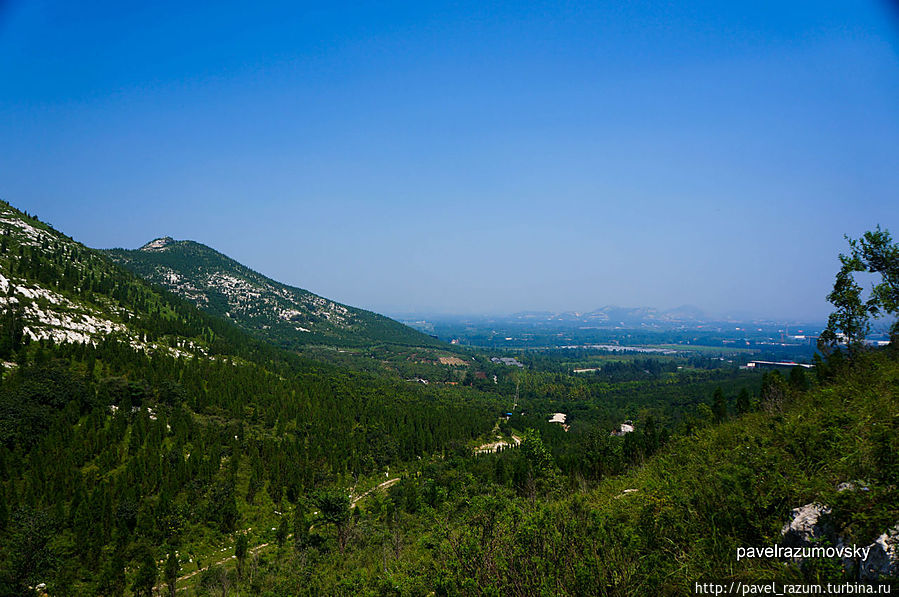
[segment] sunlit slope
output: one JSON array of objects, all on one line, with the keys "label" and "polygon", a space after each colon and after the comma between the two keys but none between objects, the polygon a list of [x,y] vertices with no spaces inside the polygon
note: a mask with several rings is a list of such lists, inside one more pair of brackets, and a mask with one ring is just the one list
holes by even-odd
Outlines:
[{"label": "sunlit slope", "polygon": [[101,253],[85,246],[37,219],[0,201],[0,302],[4,315],[3,353],[10,353],[28,341],[51,340],[56,343],[96,343],[109,336],[141,349],[160,350],[174,354],[205,352],[221,338],[217,332],[233,336],[241,332],[224,322],[218,322],[174,295],[155,289],[132,273],[118,266]]},{"label": "sunlit slope", "polygon": [[155,240],[136,250],[113,249],[106,252],[112,259],[150,282],[161,285],[192,302],[209,313],[226,318],[266,339],[285,347],[318,344],[357,346],[384,343],[431,347],[440,343],[434,339],[384,316],[368,311],[344,305],[304,290],[279,283],[202,244],[191,241],[176,241],[167,237]]},{"label": "sunlit slope", "polygon": [[[438,577],[451,579],[445,584],[462,591],[476,581],[486,594],[669,595],[691,594],[693,582],[716,579],[837,580],[858,578],[858,569],[837,559],[806,561],[802,566],[776,558],[737,559],[737,548],[773,546],[784,542],[782,529],[793,520],[793,509],[816,503],[831,508],[830,515],[821,519],[821,534],[815,544],[870,546],[899,524],[899,356],[882,352],[868,355],[853,366],[821,371],[830,381],[806,391],[785,381],[768,385],[756,411],[720,424],[707,423],[688,436],[679,437],[631,473],[605,478],[591,491],[551,486],[559,482],[551,473],[537,474],[537,487],[543,479],[549,499],[534,503],[522,498],[490,498],[480,504],[474,501],[449,526],[449,536],[433,557]],[[603,458],[599,452],[584,454],[584,458]],[[489,533],[489,545],[479,539]]]}]

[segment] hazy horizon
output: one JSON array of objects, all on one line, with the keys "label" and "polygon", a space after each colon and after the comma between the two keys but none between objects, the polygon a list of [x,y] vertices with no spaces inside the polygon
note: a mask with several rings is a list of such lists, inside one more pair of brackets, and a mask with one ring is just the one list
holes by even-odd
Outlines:
[{"label": "hazy horizon", "polygon": [[826,300],[846,242],[879,224],[899,236],[899,26],[888,2],[725,5],[708,1],[667,7],[643,3],[601,7],[574,4],[330,5],[324,9],[280,1],[249,9],[236,3],[128,5],[0,1],[0,197],[90,246],[136,248],[161,235],[201,242],[272,278],[348,304],[384,313],[509,314],[524,311],[589,311],[607,305],[669,309],[691,304],[711,314],[741,313],[764,318],[820,321],[830,310]]},{"label": "hazy horizon", "polygon": [[[440,320],[474,318],[505,318],[524,314],[537,313],[559,314],[572,313],[582,315],[608,307],[613,308],[632,309],[654,309],[660,312],[672,311],[684,306],[691,307],[693,305],[683,305],[678,307],[668,308],[655,307],[644,305],[599,305],[595,308],[581,311],[575,310],[532,310],[501,312],[478,312],[464,313],[430,312],[426,311],[416,312],[383,312],[381,313],[395,319],[411,320],[417,318]],[[826,324],[826,316],[822,318],[782,317],[757,315],[748,313],[711,313],[700,309],[706,321],[720,323],[732,320],[747,323],[751,321],[785,322],[792,323],[822,325]],[[879,319],[873,322],[879,325]]]}]

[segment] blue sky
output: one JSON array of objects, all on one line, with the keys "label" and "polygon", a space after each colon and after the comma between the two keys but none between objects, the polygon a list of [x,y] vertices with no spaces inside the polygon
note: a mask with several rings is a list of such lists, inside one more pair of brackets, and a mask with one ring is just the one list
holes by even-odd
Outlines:
[{"label": "blue sky", "polygon": [[527,309],[588,310],[607,304],[665,307],[693,304],[714,313],[743,313],[789,318],[822,317],[844,240],[880,223],[899,236],[899,15],[887,2],[772,2],[320,3],[181,3],[55,2],[0,0],[0,196],[93,247],[136,247],[162,234],[203,242],[272,277],[350,304],[387,312],[505,313]]}]

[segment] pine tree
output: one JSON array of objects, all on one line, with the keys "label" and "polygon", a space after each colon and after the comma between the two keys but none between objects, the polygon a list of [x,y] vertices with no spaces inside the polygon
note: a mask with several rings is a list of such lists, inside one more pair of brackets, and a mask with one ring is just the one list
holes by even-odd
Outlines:
[{"label": "pine tree", "polygon": [[103,568],[98,585],[98,592],[106,597],[121,597],[124,593],[126,585],[124,562],[121,554],[121,550],[113,549]]},{"label": "pine tree", "polygon": [[153,589],[158,576],[158,570],[155,559],[151,550],[147,548],[144,551],[138,571],[131,586],[133,594],[137,597],[152,597]]},{"label": "pine tree", "polygon": [[712,404],[712,410],[714,418],[717,423],[723,422],[727,417],[727,403],[720,385],[714,390]]},{"label": "pine tree", "polygon": [[246,498],[247,504],[253,504],[255,499],[256,494],[261,485],[261,483],[256,466],[251,466],[251,471]]},{"label": "pine tree", "polygon": [[279,549],[283,547],[287,537],[288,533],[288,520],[287,516],[282,516],[276,531],[276,541],[278,545]]},{"label": "pine tree", "polygon": [[796,366],[790,371],[789,382],[791,388],[798,392],[803,392],[808,390],[809,385],[804,371],[802,367]]},{"label": "pine tree", "polygon": [[237,569],[238,581],[242,580],[244,564],[248,553],[248,540],[246,534],[240,533],[237,539],[235,547],[235,557],[237,561]]},{"label": "pine tree", "polygon": [[743,414],[748,413],[751,407],[749,393],[746,388],[742,388],[738,395],[736,403],[736,409],[738,414]]},{"label": "pine tree", "polygon": [[320,512],[319,517],[321,522],[334,525],[336,531],[340,552],[343,553],[346,545],[347,535],[346,531],[350,518],[350,500],[345,491],[338,489],[325,489],[319,491],[315,497],[315,502],[318,507]]},{"label": "pine tree", "polygon": [[169,552],[164,571],[165,579],[168,589],[169,597],[174,597],[176,593],[176,585],[180,566],[179,565],[178,559],[173,550]]}]

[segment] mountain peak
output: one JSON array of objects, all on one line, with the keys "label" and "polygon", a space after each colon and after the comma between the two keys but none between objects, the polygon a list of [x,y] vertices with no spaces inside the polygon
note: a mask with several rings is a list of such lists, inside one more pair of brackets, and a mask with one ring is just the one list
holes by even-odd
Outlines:
[{"label": "mountain peak", "polygon": [[210,247],[198,242],[161,237],[136,250],[110,249],[106,254],[116,262],[149,281],[163,286],[213,315],[225,318],[251,332],[290,347],[310,343],[351,345],[392,343],[416,346],[429,346],[437,344],[435,340],[384,316],[338,303],[305,290],[280,283],[252,270]]},{"label": "mountain peak", "polygon": [[157,252],[165,250],[176,241],[171,236],[164,236],[166,237],[161,237],[149,242],[142,246],[139,250],[149,252]]}]

